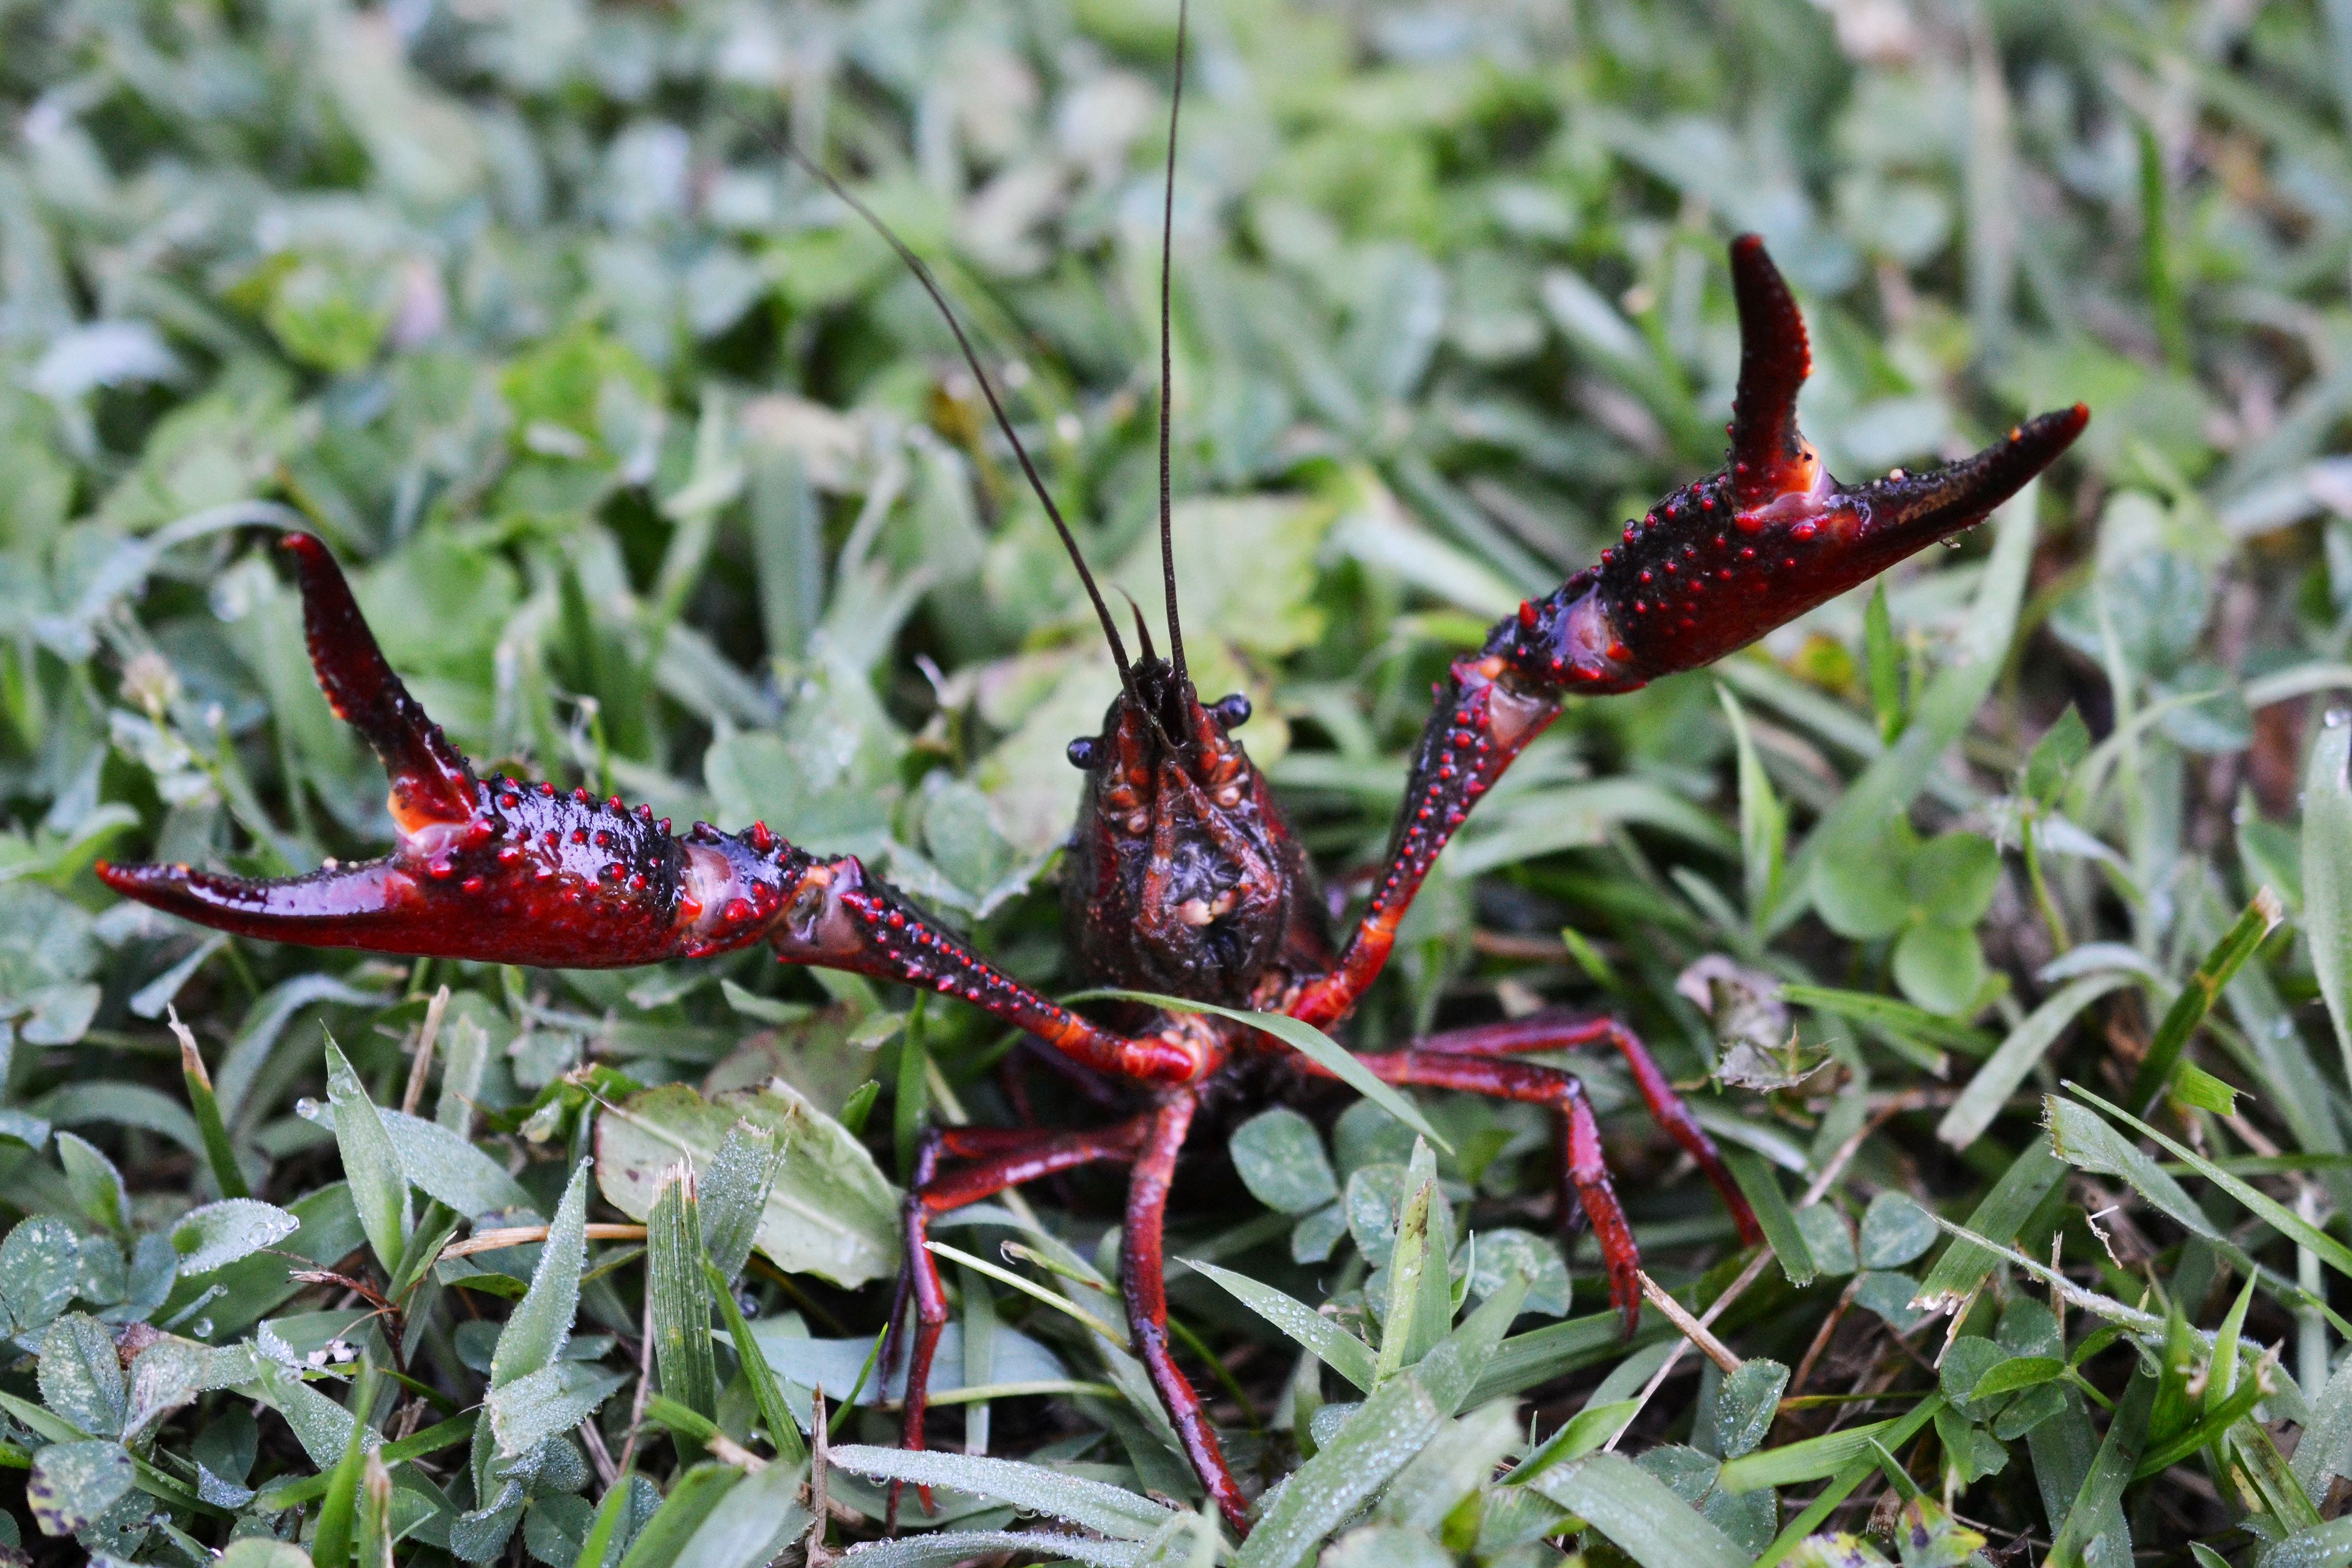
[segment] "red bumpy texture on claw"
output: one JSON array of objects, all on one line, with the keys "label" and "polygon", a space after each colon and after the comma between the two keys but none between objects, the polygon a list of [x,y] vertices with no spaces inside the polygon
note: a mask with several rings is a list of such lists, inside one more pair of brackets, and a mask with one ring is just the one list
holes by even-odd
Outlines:
[{"label": "red bumpy texture on claw", "polygon": [[1976,526],[2059,456],[2084,429],[2089,412],[2081,405],[2029,419],[1991,447],[1950,465],[1849,486],[1832,479],[1796,424],[1796,396],[1811,366],[1802,317],[1759,238],[1746,235],[1731,246],[1732,277],[1744,349],[1725,469],[1675,493],[1625,528],[1621,542],[1553,593],[1495,624],[1479,653],[1455,661],[1416,751],[1402,816],[1380,882],[1336,971],[1302,988],[1288,1010],[1319,1025],[1343,1017],[1383,966],[1399,922],[1443,845],[1519,751],[1556,716],[1564,695],[1622,693],[1719,659],[1925,548]]},{"label": "red bumpy texture on claw", "polygon": [[647,809],[502,778],[485,784],[423,711],[382,654],[332,555],[316,537],[296,533],[284,538],[303,594],[306,640],[320,683],[337,714],[357,727],[387,769],[396,847],[386,858],[289,879],[254,881],[176,865],[100,866],[100,874],[120,893],[205,925],[246,936],[301,944],[554,967],[617,967],[719,950],[760,937],[810,862],[763,831],[739,841],[703,827],[681,841]]},{"label": "red bumpy texture on claw", "polygon": [[1598,565],[1497,628],[1488,645],[1531,685],[1593,694],[1633,689],[1660,676],[1712,663],[1926,548],[1978,524],[2070,446],[2089,420],[2084,406],[2038,415],[1972,457],[1915,476],[1899,470],[1870,484],[1848,486],[1832,480],[1797,426],[1795,400],[1811,365],[1802,317],[1759,238],[1748,235],[1731,246],[1731,271],[1744,347],[1726,468],[1667,497],[1624,532]]}]

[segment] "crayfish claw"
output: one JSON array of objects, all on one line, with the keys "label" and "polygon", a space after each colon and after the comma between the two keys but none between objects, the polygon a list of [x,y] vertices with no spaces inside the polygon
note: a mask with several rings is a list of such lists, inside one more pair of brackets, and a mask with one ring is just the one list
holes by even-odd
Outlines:
[{"label": "crayfish claw", "polygon": [[2042,413],[2012,428],[2002,440],[1962,460],[1915,475],[1900,471],[1847,492],[1864,512],[1868,528],[1896,559],[1981,520],[2047,466],[2079,436],[2090,419],[2087,407],[2078,402],[2068,409]]},{"label": "crayfish claw", "polygon": [[1735,505],[1751,507],[1786,492],[1811,488],[1819,467],[1818,458],[1799,430],[1796,416],[1797,395],[1811,371],[1810,342],[1802,317],[1784,280],[1759,236],[1749,233],[1733,240],[1730,254],[1733,290],[1740,326],[1742,354],[1731,425],[1729,465]]},{"label": "crayfish claw", "polygon": [[647,809],[503,777],[484,782],[415,701],[385,659],[330,550],[314,535],[284,536],[302,591],[306,639],[318,680],[337,714],[359,730],[387,768],[395,843],[388,857],[362,863],[333,863],[305,876],[256,882],[177,864],[98,866],[99,875],[122,894],[217,930],[285,943],[543,967],[610,967],[723,951],[764,938],[813,867],[810,857],[761,826],[740,838],[701,827],[682,840]]},{"label": "crayfish claw", "polygon": [[391,779],[390,811],[405,832],[429,822],[465,822],[477,812],[477,784],[469,765],[413,697],[383,655],[332,553],[316,535],[292,531],[280,543],[293,559],[303,602],[306,643],[319,684],[337,716],[356,728],[381,759]]},{"label": "crayfish claw", "polygon": [[2089,421],[2084,405],[2038,415],[1977,455],[1917,475],[1894,474],[1866,485],[1841,485],[1827,471],[1796,423],[1796,396],[1811,365],[1804,325],[1786,285],[1755,235],[1742,235],[1731,247],[1732,276],[1744,342],[1726,468],[1669,495],[1625,530],[1597,565],[1495,627],[1484,653],[1512,669],[1521,687],[1539,694],[1621,692],[1716,661],[1931,545],[1979,523],[2069,447]]},{"label": "crayfish claw", "polygon": [[181,863],[119,865],[101,861],[95,868],[100,878],[116,892],[158,909],[204,925],[242,936],[311,946],[373,946],[387,937],[386,920],[394,916],[401,899],[388,880],[400,874],[389,861],[331,867],[300,878],[251,880],[213,873]]}]

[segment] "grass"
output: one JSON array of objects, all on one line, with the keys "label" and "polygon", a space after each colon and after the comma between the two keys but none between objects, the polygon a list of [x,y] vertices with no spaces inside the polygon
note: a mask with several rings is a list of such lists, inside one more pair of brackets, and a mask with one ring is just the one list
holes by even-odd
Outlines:
[{"label": "grass", "polygon": [[[1551,1003],[1616,1012],[1645,1036],[1735,1159],[1771,1242],[1749,1252],[1609,1059],[1580,1057],[1656,1294],[1622,1341],[1589,1238],[1562,1243],[1545,1124],[1521,1108],[1418,1094],[1433,1142],[1346,1089],[1227,1109],[1178,1179],[1169,1287],[1181,1353],[1263,1513],[1246,1547],[1219,1539],[1117,1327],[1115,1183],[1073,1175],[940,1228],[954,1313],[926,1459],[904,1455],[873,1343],[891,1304],[897,1192],[927,1123],[1101,1120],[974,1010],[745,955],[651,970],[555,973],[299,950],[209,936],[110,901],[89,870],[101,854],[288,874],[383,846],[383,774],[317,694],[269,529],[322,533],[415,694],[478,763],[864,857],[1011,973],[1059,995],[1080,989],[1054,880],[1079,780],[1063,757],[1115,689],[1076,582],[930,309],[884,246],[777,154],[786,128],[907,234],[965,309],[1091,559],[1152,604],[1158,184],[1175,12],[1160,0],[1020,5],[180,5],[0,2],[0,1034],[1,1542],[37,1562],[341,1563],[940,1562],[1019,1552],[1096,1563],[2336,1563],[2351,1448],[2351,730],[2329,713],[2352,681],[2350,37],[2330,5],[1592,0],[1577,6],[1199,4],[1176,193],[1174,477],[1188,643],[1205,694],[1250,696],[1249,745],[1337,889],[1381,852],[1433,677],[1492,620],[1585,563],[1654,497],[1716,465],[1737,357],[1723,242],[1762,231],[1813,326],[1806,427],[1841,476],[1937,460],[2078,397],[2095,413],[2081,447],[1992,525],[1705,672],[1570,710],[1471,820],[1344,1039],[1359,1049]],[[877,1546],[892,1481],[929,1485],[938,1511]]]}]

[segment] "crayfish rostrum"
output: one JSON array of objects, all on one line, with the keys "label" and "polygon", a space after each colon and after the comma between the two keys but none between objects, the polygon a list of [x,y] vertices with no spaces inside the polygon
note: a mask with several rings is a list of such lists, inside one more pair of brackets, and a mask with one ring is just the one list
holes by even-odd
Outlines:
[{"label": "crayfish rostrum", "polygon": [[[1796,425],[1795,402],[1811,361],[1802,319],[1760,241],[1744,235],[1729,250],[1743,350],[1726,466],[1664,498],[1591,566],[1494,625],[1481,648],[1454,661],[1412,761],[1403,808],[1367,902],[1336,941],[1280,804],[1237,737],[1249,708],[1238,696],[1204,705],[1188,674],[1170,568],[1165,658],[1144,632],[1132,657],[1090,576],[1084,579],[1120,674],[1101,732],[1069,743],[1087,787],[1062,876],[1072,946],[1090,980],[1338,1026],[1380,975],[1406,911],[1443,846],[1567,697],[1613,695],[1716,660],[1921,549],[1974,526],[2065,450],[2086,423],[2082,406],[2031,419],[1988,450],[1948,466],[1852,486],[1832,480]],[[890,1354],[907,1357],[904,1441],[922,1445],[928,1372],[949,1305],[925,1233],[936,1216],[1050,1173],[1099,1161],[1131,1168],[1122,1238],[1125,1310],[1143,1362],[1202,1483],[1237,1531],[1250,1514],[1197,1396],[1169,1350],[1161,1223],[1180,1152],[1202,1103],[1275,1042],[1211,1013],[1163,1013],[1116,1029],[1014,981],[848,856],[819,858],[759,823],[738,834],[698,823],[684,833],[617,799],[477,772],[417,706],[380,651],[332,557],[316,537],[285,538],[303,595],[309,653],[334,710],[361,732],[388,769],[396,841],[385,858],[283,880],[250,882],[182,864],[100,865],[120,893],[217,929],[280,942],[551,967],[631,966],[768,944],[783,962],[848,970],[961,1000],[1132,1091],[1133,1114],[1092,1131],[940,1129],[925,1140],[905,1207],[905,1264]],[[1580,1209],[1597,1232],[1613,1302],[1631,1327],[1640,1302],[1637,1248],[1611,1184],[1595,1116],[1575,1075],[1521,1055],[1601,1044],[1621,1052],[1651,1113],[1717,1187],[1745,1242],[1759,1239],[1756,1219],[1712,1145],[1635,1035],[1613,1019],[1545,1013],[1433,1035],[1359,1061],[1382,1082],[1530,1102],[1555,1113],[1562,1142],[1563,1220]],[[971,370],[1074,559],[1077,549],[967,344]],[[1167,540],[1166,334],[1162,329],[1161,533]],[[1322,1074],[1313,1061],[1285,1055],[1286,1071]],[[927,269],[898,250],[946,310]]]}]

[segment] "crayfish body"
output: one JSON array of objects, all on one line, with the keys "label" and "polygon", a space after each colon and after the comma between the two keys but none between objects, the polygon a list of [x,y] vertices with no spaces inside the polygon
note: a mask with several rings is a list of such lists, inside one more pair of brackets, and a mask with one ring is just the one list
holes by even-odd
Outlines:
[{"label": "crayfish body", "polygon": [[[1945,468],[1850,487],[1833,482],[1796,427],[1795,400],[1811,363],[1801,318],[1759,241],[1743,236],[1730,252],[1744,352],[1726,468],[1663,501],[1588,570],[1495,625],[1481,648],[1454,661],[1412,761],[1404,804],[1369,898],[1339,944],[1326,931],[1306,858],[1237,736],[1246,702],[1201,703],[1186,671],[1169,570],[1170,655],[1129,661],[1081,559],[1079,565],[1121,673],[1102,733],[1070,744],[1088,783],[1064,881],[1076,956],[1097,980],[1330,1025],[1342,1021],[1380,974],[1406,911],[1444,843],[1568,696],[1614,694],[1717,659],[1913,553],[1975,525],[2063,452],[2088,420],[2081,405],[2028,421],[1984,453]],[[1135,1113],[1094,1131],[939,1129],[925,1139],[905,1204],[906,1254],[887,1359],[906,1361],[905,1442],[922,1447],[929,1371],[950,1307],[925,1237],[935,1217],[1039,1176],[1094,1162],[1129,1166],[1121,1281],[1135,1347],[1202,1485],[1235,1531],[1247,1532],[1251,1507],[1168,1340],[1161,1230],[1176,1162],[1211,1081],[1240,1053],[1270,1051],[1265,1034],[1209,1015],[1165,1013],[1126,1031],[1070,1009],[1004,975],[868,873],[855,856],[816,857],[759,824],[735,834],[698,823],[685,835],[616,800],[477,774],[411,697],[377,647],[332,557],[315,537],[287,538],[302,593],[310,653],[328,697],[385,763],[397,839],[385,859],[278,881],[247,881],[183,865],[100,865],[121,894],[214,928],[282,942],[555,967],[633,966],[768,944],[782,961],[857,972],[977,1006],[1084,1067],[1137,1088]],[[1717,1188],[1745,1245],[1761,1240],[1759,1224],[1711,1143],[1638,1039],[1616,1019],[1549,1012],[1431,1036],[1358,1061],[1383,1082],[1528,1102],[1556,1116],[1561,1146],[1560,1222],[1590,1221],[1629,1334],[1642,1304],[1638,1250],[1603,1161],[1598,1124],[1575,1075],[1524,1056],[1599,1044],[1621,1052],[1650,1113]]]}]

